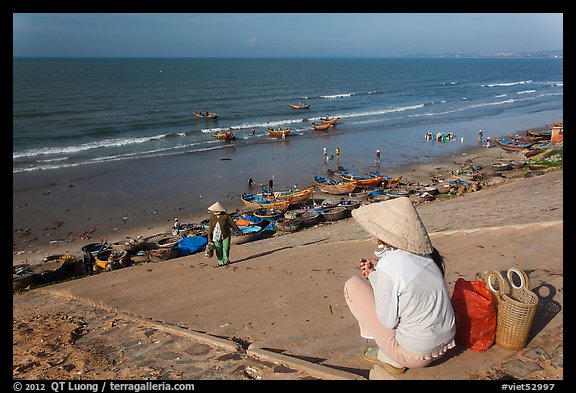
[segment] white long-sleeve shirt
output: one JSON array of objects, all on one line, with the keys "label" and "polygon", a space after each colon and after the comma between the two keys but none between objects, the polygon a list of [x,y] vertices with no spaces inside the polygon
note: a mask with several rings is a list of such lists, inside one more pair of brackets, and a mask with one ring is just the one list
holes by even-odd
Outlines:
[{"label": "white long-sleeve shirt", "polygon": [[393,249],[384,252],[375,269],[368,277],[373,288],[376,305],[376,313],[381,323],[389,329],[396,329],[396,339],[401,346],[411,352],[421,354],[428,354],[449,343],[455,338],[455,317],[449,293],[442,274],[430,256],[416,255],[400,249]]}]

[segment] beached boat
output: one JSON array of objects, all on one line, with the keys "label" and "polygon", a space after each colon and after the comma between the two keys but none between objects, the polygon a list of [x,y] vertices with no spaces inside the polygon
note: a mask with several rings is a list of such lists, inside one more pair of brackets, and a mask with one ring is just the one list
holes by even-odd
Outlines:
[{"label": "beached boat", "polygon": [[[145,246],[145,243],[136,239],[128,238],[124,240],[115,242],[109,245],[112,249],[122,250],[122,249],[126,250],[129,254],[135,254],[139,251],[143,250]],[[97,253],[96,253],[92,255],[97,255]]]},{"label": "beached boat", "polygon": [[391,198],[404,197],[409,197],[410,192],[406,190],[401,190],[391,189],[387,191],[385,195]]},{"label": "beached boat", "polygon": [[231,239],[231,244],[242,244],[253,241],[258,240],[266,236],[266,232],[271,231],[271,221],[265,219],[261,219],[257,222],[252,222],[250,225],[241,227],[242,236],[238,236],[234,234]]},{"label": "beached boat", "polygon": [[254,216],[257,217],[273,222],[284,217],[284,211],[278,209],[270,208],[262,208],[255,210],[253,213]]},{"label": "beached boat", "polygon": [[333,125],[331,123],[327,123],[321,124],[311,123],[312,126],[314,130],[323,131],[325,131],[330,127]]},{"label": "beached boat", "polygon": [[524,167],[527,163],[526,161],[518,160],[510,160],[509,163],[511,169],[520,169]]},{"label": "beached boat", "polygon": [[328,124],[335,125],[340,119],[340,117],[336,117],[332,118],[327,117],[325,118],[320,118],[320,121],[324,124]]},{"label": "beached boat", "polygon": [[81,247],[81,251],[84,252],[88,252],[95,256],[101,251],[105,249],[111,247],[105,242],[101,242],[99,243],[94,243],[86,244],[85,246]]},{"label": "beached boat", "polygon": [[312,209],[304,212],[297,217],[301,218],[304,226],[313,226],[323,221],[324,220],[324,216],[322,214],[323,209]]},{"label": "beached boat", "polygon": [[535,143],[529,142],[518,142],[512,141],[505,139],[497,138],[495,137],[494,139],[499,146],[504,150],[509,151],[521,151],[529,149]]},{"label": "beached boat", "polygon": [[163,248],[169,248],[177,246],[179,241],[182,239],[179,235],[170,235],[157,240],[156,243],[158,247]]},{"label": "beached boat", "polygon": [[283,217],[285,218],[281,218],[276,221],[276,225],[279,230],[285,232],[293,232],[297,231],[303,227],[303,219],[301,218],[295,217],[297,218],[293,218]]},{"label": "beached boat", "polygon": [[62,255],[53,255],[43,258],[41,265],[30,266],[30,270],[34,273],[33,278],[33,284],[42,284],[52,282],[63,279],[73,269],[75,264],[80,261],[75,256],[66,254]]},{"label": "beached boat", "polygon": [[292,190],[275,192],[273,193],[274,197],[278,200],[290,200],[290,206],[295,206],[300,205],[308,201],[313,195],[315,189],[315,185],[302,190]]},{"label": "beached boat", "polygon": [[387,175],[385,175],[377,171],[370,171],[368,175],[369,177],[374,178],[382,177],[381,187],[384,188],[392,188],[398,186],[398,185],[402,179],[402,176],[395,177],[393,178]]},{"label": "beached boat", "polygon": [[329,208],[321,212],[323,216],[326,221],[336,221],[350,216],[350,210],[349,210],[344,206],[338,206],[330,208]]},{"label": "beached boat", "polygon": [[361,206],[362,204],[362,202],[361,201],[353,200],[346,200],[348,201],[344,201],[340,202],[339,206],[343,206],[349,210],[350,211],[355,209]]},{"label": "beached boat", "polygon": [[233,141],[237,138],[233,132],[234,131],[226,131],[228,132],[220,133],[216,132],[212,133],[213,138],[222,140]]},{"label": "beached boat", "polygon": [[273,198],[267,198],[261,195],[257,195],[250,193],[245,192],[241,194],[241,198],[245,205],[253,208],[274,209],[283,212],[289,208],[290,204],[290,199],[281,200]]},{"label": "beached boat", "polygon": [[546,137],[540,136],[531,136],[525,135],[515,134],[509,136],[509,139],[515,142],[526,143],[535,143],[540,142],[547,139],[544,138]]},{"label": "beached boat", "polygon": [[106,271],[115,270],[120,268],[125,267],[129,264],[130,258],[128,254],[125,250],[120,250],[106,249],[101,251],[96,255],[95,259],[95,263],[97,267]]},{"label": "beached boat", "polygon": [[310,104],[307,104],[302,103],[298,104],[290,104],[290,107],[293,109],[299,110],[304,109],[308,109],[310,108]]},{"label": "beached boat", "polygon": [[291,128],[281,129],[268,128],[267,130],[270,136],[284,138],[289,135],[292,129]]},{"label": "beached boat", "polygon": [[319,176],[314,176],[314,182],[322,192],[333,195],[342,195],[351,193],[355,189],[357,185],[357,181],[337,182],[331,179],[325,177]]},{"label": "beached boat", "polygon": [[216,113],[202,112],[193,112],[195,111],[191,112],[198,118],[207,119],[217,119],[219,116],[220,115]]},{"label": "beached boat", "polygon": [[491,168],[497,170],[502,171],[511,169],[511,167],[509,163],[507,162],[494,162],[496,163],[492,163]]},{"label": "beached boat", "polygon": [[527,130],[526,133],[528,136],[537,137],[546,140],[550,140],[552,135],[552,134],[551,130],[545,131],[537,131]]},{"label": "beached boat", "polygon": [[13,266],[13,290],[17,290],[26,288],[32,284],[33,284],[34,274],[35,273],[30,270],[28,265],[23,265],[19,266]]},{"label": "beached boat", "polygon": [[432,194],[425,191],[421,192],[417,192],[416,194],[416,197],[418,202],[428,202],[433,200],[436,198],[435,195]]},{"label": "beached boat", "polygon": [[403,177],[402,176],[398,176],[393,178],[386,175],[384,175],[383,178],[381,186],[384,188],[393,188],[399,185]]},{"label": "beached boat", "polygon": [[374,188],[380,185],[384,179],[383,175],[373,176],[369,175],[367,176],[361,175],[347,171],[339,171],[338,174],[343,180],[350,181],[357,181],[357,188]]}]

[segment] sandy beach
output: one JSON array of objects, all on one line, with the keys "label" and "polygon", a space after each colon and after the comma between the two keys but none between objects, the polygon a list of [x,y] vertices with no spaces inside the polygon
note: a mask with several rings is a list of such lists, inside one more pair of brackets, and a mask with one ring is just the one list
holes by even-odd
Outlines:
[{"label": "sandy beach", "polygon": [[[380,379],[360,354],[369,343],[358,336],[357,327],[343,299],[342,286],[347,277],[358,273],[355,267],[357,258],[372,252],[371,240],[351,218],[295,232],[233,247],[231,265],[219,269],[201,253],[158,263],[139,265],[17,294],[13,298],[13,337],[18,346],[13,358],[13,376],[18,379],[77,379],[158,379],[254,379],[245,370],[259,370],[262,379]],[[418,205],[418,210],[434,244],[445,257],[448,284],[451,291],[457,278],[473,279],[477,273],[489,270],[504,271],[513,265],[530,273],[531,289],[545,287],[551,291],[544,305],[556,304],[559,308],[553,313],[540,310],[531,335],[530,349],[548,351],[549,359],[536,362],[540,368],[515,377],[533,379],[563,379],[563,373],[557,362],[563,341],[563,170],[551,168],[530,177],[527,169],[505,171],[478,191]],[[189,359],[195,366],[194,370],[150,355],[130,357],[127,343],[110,335],[115,326],[123,326],[133,342],[151,321],[159,326],[179,327],[238,345],[239,353],[229,349],[227,356],[206,350],[204,360]],[[119,240],[168,230],[173,219],[173,215],[138,226],[127,226],[106,232],[101,227],[91,238],[47,244],[46,239],[81,230],[84,221],[71,221],[65,216],[53,218],[67,223],[50,229],[51,237],[41,235],[43,228],[33,227],[34,240],[18,239],[13,262],[17,264],[37,256],[64,252],[80,255],[80,246],[96,239]],[[439,365],[406,373],[401,379],[502,379],[515,373],[506,368],[509,362],[526,362],[524,351],[509,351],[495,346],[481,355],[460,349]],[[483,165],[485,178],[492,179],[490,166],[494,161],[518,159],[518,155],[494,146],[490,148],[480,147],[445,157],[434,162],[403,167],[390,175],[402,175],[406,183],[429,184],[431,176],[447,176],[471,162]],[[66,349],[56,362],[44,344],[25,338],[40,331],[45,339],[70,333],[86,331],[59,346]],[[117,359],[114,366],[106,369],[101,356],[103,339],[109,336],[105,353],[124,353],[131,366]],[[304,359],[309,366],[301,366],[288,360],[266,362],[268,354],[289,354],[290,359]],[[181,343],[172,335],[160,353],[177,353]],[[15,217],[24,220],[33,208],[15,207]],[[112,324],[97,323],[103,312]],[[320,365],[332,370],[333,374],[317,371]],[[65,323],[53,323],[54,319],[63,318]],[[18,254],[17,250],[25,247],[26,252]]]}]

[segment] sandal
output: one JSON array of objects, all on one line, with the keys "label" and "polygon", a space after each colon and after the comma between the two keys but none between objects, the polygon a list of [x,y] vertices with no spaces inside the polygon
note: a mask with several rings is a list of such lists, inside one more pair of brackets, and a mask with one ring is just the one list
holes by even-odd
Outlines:
[{"label": "sandal", "polygon": [[365,351],[364,355],[365,359],[366,359],[376,364],[382,366],[386,370],[392,374],[402,374],[406,372],[407,368],[405,367],[396,367],[388,363],[381,361],[378,357],[379,347],[372,347]]}]

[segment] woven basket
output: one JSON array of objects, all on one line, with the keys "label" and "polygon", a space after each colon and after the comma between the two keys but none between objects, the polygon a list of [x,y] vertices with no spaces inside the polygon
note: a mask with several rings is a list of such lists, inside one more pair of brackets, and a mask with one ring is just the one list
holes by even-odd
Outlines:
[{"label": "woven basket", "polygon": [[[508,349],[516,350],[524,348],[526,346],[530,329],[532,325],[538,304],[538,299],[537,295],[528,289],[529,283],[528,277],[524,271],[514,268],[510,268],[507,273],[509,284],[499,273],[491,271],[487,273],[486,280],[486,285],[496,296],[498,307],[496,337],[495,341],[498,346]],[[520,285],[516,286],[512,278],[512,274],[517,274],[520,280]]]}]

